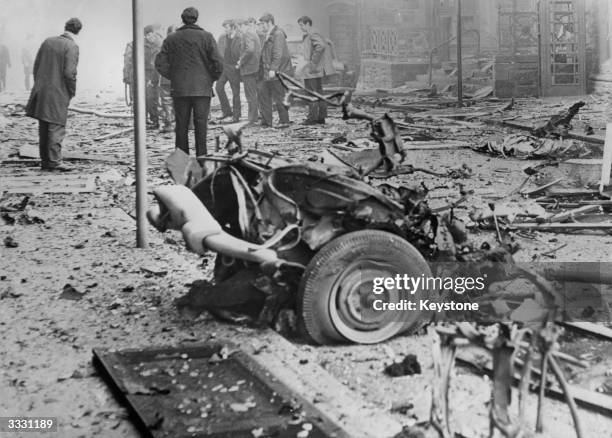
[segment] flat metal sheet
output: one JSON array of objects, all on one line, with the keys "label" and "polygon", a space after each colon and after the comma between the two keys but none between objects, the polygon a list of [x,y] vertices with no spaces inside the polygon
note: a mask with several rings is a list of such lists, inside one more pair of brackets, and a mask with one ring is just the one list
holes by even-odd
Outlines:
[{"label": "flat metal sheet", "polygon": [[346,433],[309,402],[290,390],[244,352],[224,344],[208,344],[197,346],[146,349],[142,350],[106,351],[94,350],[94,363],[108,379],[122,401],[127,404],[144,436],[153,438],[172,437],[213,437],[217,438],[296,437],[306,438],[349,437]]},{"label": "flat metal sheet", "polygon": [[96,190],[95,180],[95,176],[78,174],[64,174],[56,175],[43,174],[35,176],[26,176],[8,177],[0,178],[0,192],[5,192],[15,194],[44,193],[83,193],[92,192]]}]

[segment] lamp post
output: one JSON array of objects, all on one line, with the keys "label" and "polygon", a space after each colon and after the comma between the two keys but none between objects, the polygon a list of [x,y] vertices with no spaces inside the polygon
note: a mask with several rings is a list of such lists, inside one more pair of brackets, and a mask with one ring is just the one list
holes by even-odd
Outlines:
[{"label": "lamp post", "polygon": [[457,38],[456,36],[457,44],[457,88],[458,106],[461,107],[463,106],[462,79],[462,28],[461,5],[461,0],[457,0]]},{"label": "lamp post", "polygon": [[134,140],[136,185],[136,208],[137,248],[148,248],[146,228],[146,208],[147,204],[146,195],[146,169],[147,165],[146,154],[146,125],[145,92],[144,48],[143,21],[143,0],[132,0],[133,41],[132,45],[134,90]]}]

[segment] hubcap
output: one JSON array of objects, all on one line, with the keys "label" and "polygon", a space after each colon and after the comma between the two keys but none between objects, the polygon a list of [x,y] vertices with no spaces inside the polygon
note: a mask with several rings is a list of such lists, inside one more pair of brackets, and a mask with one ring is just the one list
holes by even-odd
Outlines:
[{"label": "hubcap", "polygon": [[337,276],[332,286],[329,302],[331,319],[338,332],[351,341],[363,343],[374,343],[392,336],[402,329],[410,312],[374,310],[373,305],[375,300],[380,300],[384,303],[399,302],[404,294],[394,288],[386,290],[380,294],[373,294],[373,283],[375,278],[395,277],[396,273],[401,272],[400,268],[387,261],[367,259],[358,259],[348,264]]}]

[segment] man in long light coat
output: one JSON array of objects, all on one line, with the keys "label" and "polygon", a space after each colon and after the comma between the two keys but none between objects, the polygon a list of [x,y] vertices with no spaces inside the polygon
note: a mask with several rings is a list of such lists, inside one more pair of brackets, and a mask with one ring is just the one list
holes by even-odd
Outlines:
[{"label": "man in long light coat", "polygon": [[[304,79],[306,88],[319,93],[323,92],[322,81],[324,77],[332,75],[336,73],[333,63],[333,59],[330,47],[326,39],[317,29],[312,26],[312,19],[307,16],[303,16],[298,19],[298,24],[304,33],[303,46],[306,63],[301,75]],[[327,104],[323,101],[309,103],[309,112],[307,118],[303,123],[307,125],[318,124],[325,124],[325,119],[327,115]]]},{"label": "man in long light coat", "polygon": [[33,67],[34,85],[26,109],[26,115],[39,120],[39,145],[42,169],[60,171],[73,170],[70,166],[62,163],[61,147],[66,132],[65,128],[70,100],[75,96],[76,91],[77,69],[79,54],[79,48],[74,40],[76,35],[80,32],[83,23],[77,18],[70,18],[65,25],[65,32],[59,36],[47,38],[43,43],[37,53]]}]

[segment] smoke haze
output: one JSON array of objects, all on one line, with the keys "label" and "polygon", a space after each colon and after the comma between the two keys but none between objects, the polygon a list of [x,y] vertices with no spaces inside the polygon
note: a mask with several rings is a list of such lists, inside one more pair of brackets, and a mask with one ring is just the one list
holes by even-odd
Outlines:
[{"label": "smoke haze", "polygon": [[[78,17],[83,23],[83,28],[77,39],[80,50],[77,98],[79,90],[105,90],[123,94],[122,74],[124,50],[127,42],[132,41],[132,1],[126,0],[0,0],[0,42],[7,45],[11,56],[12,66],[7,73],[7,89],[23,89],[24,78],[21,57],[22,47],[32,45],[33,56],[44,39],[62,33],[64,24],[69,17]],[[311,16],[315,22],[325,20],[321,0],[226,0],[222,1],[182,0],[177,1],[159,0],[144,0],[144,24],[160,24],[164,31],[171,24],[180,24],[180,14],[185,7],[194,6],[201,12],[198,24],[218,37],[222,30],[221,22],[227,18],[246,18],[250,16],[257,18],[264,12],[270,12],[275,15],[277,23],[291,36],[300,36],[296,21],[298,17],[305,14]]]}]

